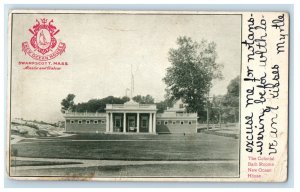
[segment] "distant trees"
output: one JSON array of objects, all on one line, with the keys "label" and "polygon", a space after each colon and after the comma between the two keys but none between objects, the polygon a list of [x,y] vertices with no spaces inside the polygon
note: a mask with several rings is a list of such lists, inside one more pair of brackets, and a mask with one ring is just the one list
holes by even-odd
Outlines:
[{"label": "distant trees", "polygon": [[96,111],[100,112],[104,111],[105,108],[105,104],[99,99],[92,99],[87,102],[78,103],[75,107],[75,111],[78,112],[98,112]]},{"label": "distant trees", "polygon": [[[120,98],[118,97],[110,96],[100,99],[90,99],[89,101],[76,104],[74,102],[75,95],[73,94],[69,94],[66,98],[62,100],[61,104],[62,108],[61,109],[62,113],[65,113],[66,111],[79,112],[105,112],[106,104],[123,104],[129,101],[130,99],[129,97],[125,96]],[[142,104],[153,104],[155,103],[154,99],[151,95],[141,96],[143,95],[138,95],[132,98],[135,102]],[[166,100],[161,102],[157,103],[157,107],[159,111],[159,112],[163,112],[166,108],[172,106],[172,102]]]},{"label": "distant trees", "polygon": [[74,102],[75,95],[73,94],[68,94],[68,96],[64,99],[62,100],[61,105],[61,112],[64,113],[67,111],[78,112],[105,112],[106,103],[107,104],[123,104],[128,101],[129,101],[129,98],[125,96],[121,98],[110,96],[100,99],[92,99],[87,102],[84,102],[76,104]]},{"label": "distant trees", "polygon": [[129,101],[129,98],[127,97],[122,97],[122,98],[111,96],[106,97],[101,99],[91,99],[87,102],[78,103],[77,106],[76,104],[73,111],[80,112],[105,112],[106,104],[123,104],[128,101]]},{"label": "distant trees", "polygon": [[172,100],[166,99],[165,100],[160,102],[156,103],[157,111],[159,113],[161,113],[165,111],[168,107],[172,107],[174,103]]},{"label": "distant trees", "polygon": [[[210,122],[216,123],[220,121],[220,114],[221,116],[221,120],[224,122],[237,122],[237,121],[239,117],[239,105],[240,85],[240,76],[238,76],[233,79],[230,82],[227,87],[227,92],[225,95],[213,96],[211,100],[208,104],[209,110],[209,118]],[[207,120],[206,119],[206,115],[205,118],[201,120],[203,121]]]},{"label": "distant trees", "polygon": [[154,104],[154,98],[150,95],[143,96],[139,95],[138,95],[136,96],[135,96],[132,98],[133,100],[134,101],[141,104]]},{"label": "distant trees", "polygon": [[[222,102],[224,98],[224,95],[221,95],[217,96],[213,96],[209,102],[208,101],[209,114],[209,118],[210,122],[214,123],[218,123],[220,119],[220,114],[222,114],[223,108],[222,110],[223,105]],[[205,122],[207,121],[206,116],[205,117]],[[208,114],[204,114],[206,115]]]},{"label": "distant trees", "polygon": [[204,40],[199,43],[195,41],[188,37],[183,36],[177,39],[178,49],[170,49],[169,54],[169,60],[171,63],[171,67],[167,68],[167,72],[165,77],[163,79],[167,86],[166,90],[168,99],[175,101],[181,99],[188,104],[187,111],[192,112],[198,112],[198,114],[206,110],[207,96],[211,88],[213,79],[221,79],[222,77],[221,69],[222,65],[216,63],[217,54],[216,49],[216,44],[213,42],[208,42]]},{"label": "distant trees", "polygon": [[[62,107],[61,111],[64,113],[67,111],[76,112],[105,112],[106,104],[123,104],[129,101],[130,99],[129,97],[125,96],[120,98],[120,97],[109,96],[101,99],[90,99],[89,101],[76,104],[74,102],[75,95],[73,94],[68,94],[68,96],[64,99],[63,99],[61,103]],[[141,104],[156,104],[158,112],[161,113],[169,107],[172,107],[174,103],[172,100],[166,99],[163,101],[156,103],[155,102],[154,98],[150,95],[143,96],[141,95],[137,95],[132,98],[133,102],[134,101]]]}]

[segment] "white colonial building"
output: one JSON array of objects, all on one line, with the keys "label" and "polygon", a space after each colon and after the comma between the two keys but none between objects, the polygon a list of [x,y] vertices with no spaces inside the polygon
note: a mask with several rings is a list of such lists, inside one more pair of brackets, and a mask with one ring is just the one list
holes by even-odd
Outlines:
[{"label": "white colonial building", "polygon": [[173,107],[168,109],[162,113],[157,113],[157,109],[155,104],[141,104],[131,101],[124,104],[106,104],[106,113],[75,113],[77,112],[67,113],[64,115],[65,121],[65,131],[75,133],[117,133],[121,134],[132,133],[148,133],[152,134],[161,133],[196,133],[197,121],[197,113],[185,113],[185,107],[181,101],[178,101]]}]

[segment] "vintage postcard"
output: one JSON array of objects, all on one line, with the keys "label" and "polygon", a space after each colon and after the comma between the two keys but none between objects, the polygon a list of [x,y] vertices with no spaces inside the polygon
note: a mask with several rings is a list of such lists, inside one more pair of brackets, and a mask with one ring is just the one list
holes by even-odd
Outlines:
[{"label": "vintage postcard", "polygon": [[9,41],[7,132],[7,173],[11,179],[129,181],[174,181],[283,182],[287,180],[288,140],[288,96],[289,14],[284,12],[207,12],[185,11],[94,11],[66,10],[11,10],[9,17]]}]

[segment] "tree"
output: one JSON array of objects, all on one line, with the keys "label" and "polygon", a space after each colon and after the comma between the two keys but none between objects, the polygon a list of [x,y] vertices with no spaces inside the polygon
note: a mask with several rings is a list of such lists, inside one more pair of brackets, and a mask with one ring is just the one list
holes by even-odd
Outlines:
[{"label": "tree", "polygon": [[170,100],[177,100],[181,98],[184,102],[188,104],[187,109],[188,112],[196,112],[200,113],[206,110],[207,96],[211,88],[213,79],[221,79],[222,77],[221,69],[222,65],[216,63],[217,54],[216,49],[216,44],[213,42],[209,42],[203,40],[199,43],[195,41],[188,37],[183,36],[177,39],[178,49],[170,49],[169,54],[169,60],[171,63],[171,67],[167,68],[167,72],[165,77],[163,79],[167,86],[166,90],[167,96]]},{"label": "tree", "polygon": [[131,99],[134,101],[140,104],[154,104],[154,98],[152,96],[148,95],[144,96],[139,95],[135,96]]},{"label": "tree", "polygon": [[124,103],[130,101],[130,98],[127,96],[123,96],[122,99],[124,102]]},{"label": "tree", "polygon": [[67,111],[72,110],[74,106],[74,101],[75,95],[73,94],[68,94],[66,98],[61,101],[61,112],[64,113]]},{"label": "tree", "polygon": [[171,100],[167,99],[164,99],[166,100],[156,103],[157,109],[157,113],[163,113],[168,107],[172,107],[174,104]]},{"label": "tree", "polygon": [[222,102],[224,98],[224,95],[220,95],[216,96],[215,95],[211,98],[213,99],[209,102],[209,121],[213,123],[219,123],[220,119],[220,115],[221,115],[223,111],[222,108],[223,107]]},{"label": "tree", "polygon": [[227,92],[225,96],[224,94],[224,98],[222,103],[224,106],[233,107],[239,107],[239,103],[240,85],[240,76],[235,77],[237,78],[232,79],[227,87]]},{"label": "tree", "polygon": [[80,112],[94,112],[92,113],[99,112],[105,112],[106,104],[123,104],[128,101],[129,101],[129,98],[125,96],[121,98],[110,96],[100,99],[91,99],[87,102],[85,102],[79,103],[72,108],[73,111]]},{"label": "tree", "polygon": [[232,79],[227,87],[227,92],[224,96],[222,103],[222,104],[224,107],[229,109],[224,112],[224,119],[225,119],[230,122],[236,122],[239,116],[239,105],[240,87],[240,76],[235,77],[237,78]]}]

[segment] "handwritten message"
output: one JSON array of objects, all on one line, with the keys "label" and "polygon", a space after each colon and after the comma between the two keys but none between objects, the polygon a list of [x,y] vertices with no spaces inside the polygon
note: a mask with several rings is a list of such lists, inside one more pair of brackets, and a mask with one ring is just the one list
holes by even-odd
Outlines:
[{"label": "handwritten message", "polygon": [[246,56],[243,64],[245,68],[242,80],[244,85],[242,89],[245,101],[242,107],[246,113],[241,117],[244,128],[244,137],[245,141],[242,150],[245,150],[248,155],[248,178],[261,178],[263,173],[270,173],[274,171],[274,161],[275,157],[278,152],[278,146],[282,144],[278,134],[281,128],[278,124],[281,107],[278,102],[281,96],[281,69],[286,63],[281,62],[281,54],[287,54],[287,45],[288,31],[285,25],[286,20],[284,13],[274,14],[272,18],[267,18],[262,14],[255,13],[255,17],[252,13],[247,19],[247,31],[242,34],[247,34],[242,41],[243,52]]}]

